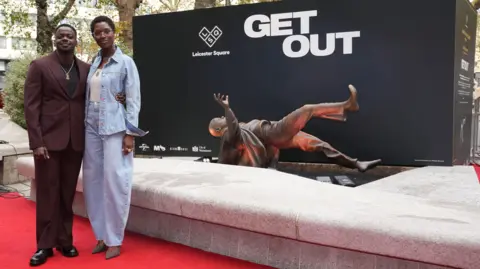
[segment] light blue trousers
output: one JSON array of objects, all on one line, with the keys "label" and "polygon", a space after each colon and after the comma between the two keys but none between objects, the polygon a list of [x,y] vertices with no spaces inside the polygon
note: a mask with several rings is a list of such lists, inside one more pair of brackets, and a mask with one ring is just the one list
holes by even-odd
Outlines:
[{"label": "light blue trousers", "polygon": [[104,136],[98,134],[99,120],[99,103],[89,102],[88,115],[86,115],[86,126],[85,149],[83,161],[83,187],[87,213],[97,240],[103,240],[107,246],[120,246],[123,241],[125,229],[129,213],[131,194],[133,170],[133,154],[124,155],[122,151],[123,140],[125,132],[117,133],[112,135]]}]

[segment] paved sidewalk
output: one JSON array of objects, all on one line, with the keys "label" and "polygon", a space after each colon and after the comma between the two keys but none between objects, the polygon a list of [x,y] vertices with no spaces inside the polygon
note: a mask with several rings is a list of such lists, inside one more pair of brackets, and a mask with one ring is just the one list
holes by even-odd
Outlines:
[{"label": "paved sidewalk", "polygon": [[26,198],[29,198],[30,196],[30,192],[31,186],[30,188],[31,181],[30,180],[20,183],[11,184],[6,186],[7,187],[11,189],[13,190],[11,191],[17,192]]}]

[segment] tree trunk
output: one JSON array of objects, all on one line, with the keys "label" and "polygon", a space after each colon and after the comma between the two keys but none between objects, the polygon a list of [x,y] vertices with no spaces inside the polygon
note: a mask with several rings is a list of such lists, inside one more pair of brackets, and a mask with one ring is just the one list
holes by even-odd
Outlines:
[{"label": "tree trunk", "polygon": [[48,19],[47,10],[48,7],[47,0],[36,0],[37,18],[37,25],[36,29],[37,33],[36,39],[37,43],[37,52],[42,55],[51,52],[53,49],[52,37],[53,33],[53,28],[50,23]]},{"label": "tree trunk", "polygon": [[231,6],[231,0],[225,0],[225,6]]},{"label": "tree trunk", "polygon": [[135,11],[144,0],[116,0],[117,7],[119,14],[119,19],[121,24],[122,24],[121,28],[121,32],[119,33],[120,37],[124,43],[128,48],[133,49],[133,37],[132,24],[133,16],[135,15]]},{"label": "tree trunk", "polygon": [[198,9],[207,8],[215,7],[216,0],[195,0],[194,9]]},{"label": "tree trunk", "polygon": [[36,31],[37,35],[36,39],[37,43],[37,52],[40,54],[45,54],[51,52],[53,49],[53,44],[52,40],[53,32],[58,23],[65,18],[75,2],[75,0],[68,0],[68,1],[63,9],[49,21],[48,14],[48,0],[35,0],[35,3],[37,11],[37,16]]}]

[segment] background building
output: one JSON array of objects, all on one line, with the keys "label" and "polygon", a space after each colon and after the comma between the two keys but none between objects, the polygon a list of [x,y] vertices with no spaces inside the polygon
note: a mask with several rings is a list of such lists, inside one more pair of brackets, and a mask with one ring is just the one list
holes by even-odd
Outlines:
[{"label": "background building", "polygon": [[[12,60],[18,58],[23,53],[36,51],[36,26],[36,9],[32,7],[33,8],[24,8],[28,13],[28,17],[31,22],[32,27],[28,27],[20,31],[15,31],[15,33],[11,33],[7,36],[5,33],[5,27],[3,24],[4,17],[0,12],[0,90],[4,88],[5,73],[8,67],[8,63]],[[76,0],[74,6],[67,16],[67,18],[61,22],[67,22],[75,26],[78,32],[79,45],[90,46],[93,41],[89,32],[89,23],[95,16],[102,15],[106,15],[115,20],[118,18],[118,13],[115,7],[105,7],[101,9],[94,7],[92,1],[88,0]],[[20,3],[25,2],[30,0],[11,0],[9,1]],[[56,0],[50,0],[49,5],[55,5]],[[49,8],[49,12],[56,12],[55,8]],[[85,58],[88,56],[80,54],[79,58]],[[28,31],[30,38],[25,37]]]}]

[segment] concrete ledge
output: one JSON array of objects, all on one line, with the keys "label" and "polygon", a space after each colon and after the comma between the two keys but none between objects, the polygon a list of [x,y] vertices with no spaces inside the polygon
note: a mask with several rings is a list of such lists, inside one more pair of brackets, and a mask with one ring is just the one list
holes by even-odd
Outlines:
[{"label": "concrete ledge", "polygon": [[[342,187],[318,182],[297,176],[271,170],[168,159],[135,159],[134,182],[131,209],[138,208],[157,216],[170,216],[187,220],[191,223],[205,223],[238,230],[288,242],[350,250],[363,255],[395,257],[419,262],[411,268],[419,268],[420,264],[428,263],[461,268],[477,268],[480,263],[480,235],[477,230],[480,223],[479,210],[443,207],[429,203],[427,199],[375,190]],[[164,222],[152,221],[153,217],[137,219],[133,210],[129,222],[137,222],[137,230],[154,235],[163,229]],[[17,168],[20,174],[33,179],[33,158],[20,158],[17,162]],[[252,258],[256,252],[252,250],[244,259],[266,264],[262,259]],[[287,257],[292,254],[288,249],[278,247]],[[280,268],[299,268],[298,262],[295,266],[285,266]],[[78,191],[82,193],[81,176]],[[177,228],[173,234],[181,235]],[[190,244],[190,239],[180,243]]]},{"label": "concrete ledge", "polygon": [[10,120],[10,117],[0,110],[0,139],[8,142],[10,144],[0,144],[0,160],[1,162],[4,156],[10,156],[26,154],[31,152],[29,148],[28,137],[27,131]]},{"label": "concrete ledge", "polygon": [[26,143],[18,143],[0,144],[0,161],[7,157],[15,156],[19,156],[32,153],[32,150],[29,149],[29,145],[27,141]]},{"label": "concrete ledge", "polygon": [[26,180],[23,177],[18,175],[15,166],[15,162],[18,157],[31,155],[31,150],[29,149],[28,136],[27,131],[11,121],[9,116],[0,109],[0,140],[4,140],[10,144],[0,144],[0,184],[7,185],[21,182]]},{"label": "concrete ledge", "polygon": [[412,170],[395,175],[386,177],[381,180],[361,186],[358,188],[382,191],[393,193],[398,193],[426,199],[429,203],[439,205],[444,207],[457,208],[467,210],[478,211],[480,206],[480,183],[473,166],[454,166],[452,167],[425,167]]},{"label": "concrete ledge", "polygon": [[27,152],[28,153],[24,153],[20,152],[17,156],[17,154],[5,156],[3,156],[3,160],[0,161],[0,184],[4,185],[8,185],[23,182],[28,180],[23,176],[19,174],[18,173],[16,167],[16,160],[20,157],[32,156],[32,154]]},{"label": "concrete ledge", "polygon": [[[339,269],[349,268],[354,269],[368,269],[372,268],[385,269],[397,268],[408,269],[445,269],[450,267],[438,266],[424,263],[353,251],[303,242],[295,240],[258,233],[192,219],[142,208],[135,206],[131,206],[129,219],[127,225],[127,230],[149,236],[215,253],[256,263],[284,269],[316,269],[320,268]],[[87,218],[84,202],[83,193],[77,192],[73,205],[74,214]],[[34,193],[36,187],[32,183],[32,192]],[[30,199],[35,200],[34,194]]]}]

